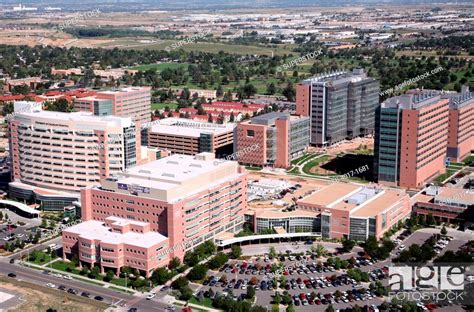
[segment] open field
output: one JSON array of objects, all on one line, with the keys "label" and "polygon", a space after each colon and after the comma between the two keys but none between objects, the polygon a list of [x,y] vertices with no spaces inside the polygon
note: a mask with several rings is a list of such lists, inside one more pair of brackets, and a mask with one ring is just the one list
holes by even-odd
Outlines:
[{"label": "open field", "polygon": [[188,63],[162,63],[158,64],[146,64],[133,67],[131,69],[137,70],[144,71],[152,69],[152,70],[161,71],[168,68],[169,69],[185,68],[190,64]]},{"label": "open field", "polygon": [[178,105],[175,103],[152,103],[151,105],[151,109],[152,111],[159,110],[163,110],[167,106],[172,110],[176,109]]},{"label": "open field", "polygon": [[0,281],[1,289],[18,293],[25,302],[20,305],[6,311],[45,311],[49,308],[64,312],[96,312],[103,311],[108,306],[107,304],[84,298],[79,296],[73,295],[54,289],[50,289],[30,283],[22,281],[21,282],[14,280],[0,277]]}]

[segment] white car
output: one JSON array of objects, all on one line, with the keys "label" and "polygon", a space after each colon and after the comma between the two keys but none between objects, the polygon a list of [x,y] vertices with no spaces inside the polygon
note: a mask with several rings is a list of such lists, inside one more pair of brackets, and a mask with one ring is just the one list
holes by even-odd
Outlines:
[{"label": "white car", "polygon": [[241,286],[242,291],[243,290],[246,290],[247,288],[247,284],[246,286],[245,284]]},{"label": "white car", "polygon": [[16,236],[19,238],[25,237],[24,236],[24,234],[21,233]]},{"label": "white car", "polygon": [[156,295],[156,293],[151,293],[145,298],[148,300],[149,300],[153,299]]},{"label": "white car", "polygon": [[401,250],[407,249],[406,248],[406,246],[404,245],[400,245],[398,249]]},{"label": "white car", "polygon": [[64,275],[63,278],[67,280],[72,280],[72,277],[69,275]]},{"label": "white car", "polygon": [[47,283],[46,286],[50,288],[56,288],[56,286],[52,283]]}]

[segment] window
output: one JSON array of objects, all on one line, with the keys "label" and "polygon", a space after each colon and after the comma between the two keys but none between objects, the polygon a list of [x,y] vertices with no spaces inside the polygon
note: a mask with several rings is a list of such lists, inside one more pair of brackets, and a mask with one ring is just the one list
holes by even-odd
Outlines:
[{"label": "window", "polygon": [[254,137],[255,135],[255,134],[254,130],[247,130],[247,136],[250,137]]}]

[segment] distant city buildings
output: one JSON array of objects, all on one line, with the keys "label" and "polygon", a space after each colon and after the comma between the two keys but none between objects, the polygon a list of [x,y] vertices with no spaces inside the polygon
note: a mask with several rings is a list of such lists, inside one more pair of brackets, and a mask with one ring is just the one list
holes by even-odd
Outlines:
[{"label": "distant city buildings", "polygon": [[383,102],[377,111],[374,156],[374,164],[375,176],[379,183],[394,185],[407,188],[420,188],[429,180],[440,174],[444,173],[448,138],[449,108],[449,99],[442,97],[439,91],[412,90],[403,95],[390,98]]},{"label": "distant city buildings", "polygon": [[[165,255],[170,259],[175,256],[183,258],[185,252],[208,240],[212,240],[219,233],[228,232],[235,233],[241,230],[244,222],[244,213],[247,209],[247,175],[245,169],[233,161],[216,160],[213,153],[202,153],[194,156],[174,155],[128,169],[124,172],[101,180],[98,186],[84,189],[81,193],[82,220],[86,222],[90,220],[105,222],[111,216],[135,222],[149,223],[149,230],[159,233],[167,237],[169,241]],[[134,263],[124,264],[137,267]],[[95,239],[92,232],[89,239]]]},{"label": "distant city buildings", "polygon": [[60,209],[78,199],[80,189],[99,183],[100,179],[133,166],[137,163],[137,147],[135,143],[135,127],[131,119],[112,116],[101,117],[82,112],[68,113],[49,111],[44,111],[34,102],[15,102],[15,109],[10,122],[10,149],[12,160],[12,175],[13,180],[10,184],[10,195],[15,198],[26,200],[38,200],[43,204],[43,208],[53,210]]},{"label": "distant city buildings", "polygon": [[367,76],[362,69],[355,69],[351,72],[337,72],[324,75],[305,80],[296,87],[296,114],[310,117],[311,123],[311,134],[310,143],[319,146],[328,146],[345,139],[373,133],[375,111],[379,103],[379,82]]},{"label": "distant city buildings", "polygon": [[[308,117],[292,116],[288,113],[273,112],[254,117],[247,121],[239,123],[235,129],[235,145],[234,150],[237,152],[245,150],[248,152],[238,153],[238,161],[243,164],[253,166],[273,166],[281,168],[285,168],[289,167],[291,160],[304,153],[309,145],[309,141],[310,121]],[[257,146],[259,148],[251,148]]]},{"label": "distant city buildings", "polygon": [[28,77],[30,78],[12,79],[6,79],[4,84],[3,85],[3,91],[6,92],[12,92],[16,86],[25,86],[29,88],[29,90],[36,90],[37,86],[42,82],[46,82],[44,80],[39,77]]},{"label": "distant city buildings", "polygon": [[165,118],[165,119],[154,121],[152,126],[148,130],[148,147],[152,147],[178,154],[193,155],[203,152],[209,152],[214,154],[218,157],[222,157],[233,153],[233,132],[235,124],[231,123],[225,124],[216,124],[212,123],[195,121],[182,118]]}]

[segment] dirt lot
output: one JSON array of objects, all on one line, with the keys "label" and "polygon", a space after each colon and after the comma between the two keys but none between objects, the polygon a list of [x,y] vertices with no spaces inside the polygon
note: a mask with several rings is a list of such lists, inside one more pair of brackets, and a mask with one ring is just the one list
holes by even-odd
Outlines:
[{"label": "dirt lot", "polygon": [[29,311],[33,312],[38,311],[46,311],[49,307],[62,312],[96,312],[103,311],[107,308],[106,304],[67,294],[66,293],[51,289],[47,289],[30,283],[14,281],[12,282],[4,278],[0,278],[0,284],[2,289],[14,291],[21,294],[21,299],[26,302],[6,311]]},{"label": "dirt lot", "polygon": [[374,146],[374,139],[368,137],[366,138],[355,138],[350,141],[345,141],[341,142],[329,147],[324,148],[310,147],[308,152],[325,153],[331,155],[336,155],[343,152],[348,152],[357,150],[359,147],[364,146],[369,149],[373,150]]}]

